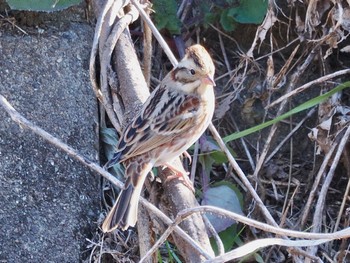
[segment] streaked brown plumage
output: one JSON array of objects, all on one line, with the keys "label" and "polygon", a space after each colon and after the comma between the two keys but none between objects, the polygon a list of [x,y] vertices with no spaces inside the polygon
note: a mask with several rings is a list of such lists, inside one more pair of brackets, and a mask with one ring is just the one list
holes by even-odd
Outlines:
[{"label": "streaked brown plumage", "polygon": [[213,116],[215,100],[213,88],[215,84],[213,78],[215,69],[211,57],[201,45],[195,45],[188,48],[185,56],[173,70],[169,72],[160,84],[152,93],[143,106],[141,113],[127,126],[122,135],[113,158],[104,166],[108,168],[119,162],[124,162],[126,180],[125,186],[115,204],[107,216],[102,226],[103,232],[109,232],[119,227],[124,230],[136,224],[138,203],[142,188],[146,177],[153,167],[166,166],[173,168],[171,162],[178,156],[187,150],[202,134],[208,126]]}]

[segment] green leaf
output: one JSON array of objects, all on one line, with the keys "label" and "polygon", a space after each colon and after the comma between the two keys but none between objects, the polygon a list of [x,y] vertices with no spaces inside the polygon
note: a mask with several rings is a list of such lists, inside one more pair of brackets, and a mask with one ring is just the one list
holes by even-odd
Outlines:
[{"label": "green leaf", "polygon": [[236,27],[236,23],[234,19],[230,16],[228,14],[229,9],[227,10],[223,10],[220,15],[220,23],[224,30],[229,32],[234,30]]},{"label": "green leaf", "polygon": [[[219,233],[219,236],[221,240],[223,243],[225,252],[227,252],[231,250],[237,239],[238,238],[239,238],[237,231],[237,225],[233,225],[231,226],[225,230]],[[218,250],[217,245],[214,239],[215,238],[210,238],[210,242],[213,249],[216,255],[218,254]]]},{"label": "green leaf", "polygon": [[215,162],[215,164],[220,164],[227,163],[228,161],[228,159],[225,153],[221,151],[215,151],[211,153],[210,154],[210,155]]},{"label": "green leaf", "polygon": [[155,10],[154,17],[155,22],[157,27],[159,30],[163,29],[167,29],[172,34],[180,34],[181,26],[181,22],[179,18],[177,16],[177,4],[176,0],[157,0],[153,2],[153,9]]},{"label": "green leaf", "polygon": [[[169,262],[172,262],[181,263],[181,261],[178,256],[177,256],[175,252],[171,247],[168,241],[165,242],[168,252],[169,260]],[[163,262],[165,261],[161,261],[159,262]]]},{"label": "green leaf", "polygon": [[[209,205],[217,207],[240,214],[244,214],[241,207],[241,203],[236,193],[232,188],[227,185],[220,185],[220,186],[208,188],[203,194],[203,199],[200,205]],[[234,220],[229,218],[207,213],[208,220],[213,224],[213,226],[217,232],[221,232],[232,225],[236,223]],[[229,182],[226,183],[229,184]]]},{"label": "green leaf", "polygon": [[[115,152],[116,148],[116,146],[118,143],[118,136],[116,130],[113,128],[101,128],[100,131],[100,137],[102,141],[102,145],[104,153],[106,156],[107,160],[110,160],[113,156]],[[124,176],[124,173],[122,165],[118,164],[120,165],[115,165],[111,168],[110,172],[117,176],[118,179],[123,180]]]},{"label": "green leaf", "polygon": [[9,5],[11,9],[16,10],[36,11],[40,11],[49,12],[58,11],[78,4],[82,1],[80,0],[6,0]]},{"label": "green leaf", "polygon": [[206,27],[210,24],[216,23],[214,22],[217,21],[219,17],[218,18],[218,14],[214,13],[213,13],[207,12],[209,13],[204,13],[203,25]]},{"label": "green leaf", "polygon": [[100,132],[100,136],[103,143],[103,145],[105,148],[105,154],[108,160],[110,160],[115,152],[115,148],[118,143],[118,138],[116,130],[113,128],[101,128]]},{"label": "green leaf", "polygon": [[240,203],[241,207],[243,207],[244,201],[244,197],[242,193],[236,185],[228,181],[222,180],[224,181],[220,181],[213,184],[212,187],[215,187],[223,185],[227,186],[233,190],[231,191],[234,191]]},{"label": "green leaf", "polygon": [[239,5],[238,7],[234,7],[229,9],[227,15],[232,18],[236,21],[243,24],[260,24],[263,20],[267,12],[268,4],[268,0],[241,0]]},{"label": "green leaf", "polygon": [[295,114],[315,106],[326,100],[328,98],[334,94],[346,88],[350,88],[350,81],[349,81],[342,84],[337,86],[337,87],[326,93],[316,97],[298,106],[291,110],[286,113],[279,116],[274,119],[253,127],[240,132],[234,133],[230,135],[223,138],[224,142],[226,143],[248,135],[274,124]]},{"label": "green leaf", "polygon": [[[220,164],[228,162],[228,159],[226,155],[220,148],[218,144],[214,139],[212,136],[202,136],[200,140],[200,142],[201,156],[206,155],[210,155],[210,156],[215,163],[216,164]],[[237,156],[236,154],[231,147],[227,146],[232,155],[235,157]],[[214,163],[212,162],[209,164],[211,165]],[[210,173],[211,168],[211,166],[209,171]]]}]

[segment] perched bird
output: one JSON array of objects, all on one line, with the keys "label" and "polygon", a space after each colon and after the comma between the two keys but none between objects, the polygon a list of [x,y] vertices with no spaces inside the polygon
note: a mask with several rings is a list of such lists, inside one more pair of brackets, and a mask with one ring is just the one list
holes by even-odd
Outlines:
[{"label": "perched bird", "polygon": [[121,137],[115,153],[112,159],[105,164],[106,169],[120,162],[124,163],[126,180],[125,186],[103,223],[102,228],[103,232],[110,232],[119,227],[125,230],[130,226],[135,226],[137,219],[138,203],[145,179],[153,167],[166,166],[171,169],[179,176],[187,176],[183,169],[172,166],[172,161],[187,150],[202,134],[208,126],[213,116],[215,100],[213,88],[215,84],[213,77],[215,69],[212,59],[203,46],[199,45],[194,45],[186,49],[185,56],[172,71],[170,71],[144,104],[141,111],[125,129]]}]

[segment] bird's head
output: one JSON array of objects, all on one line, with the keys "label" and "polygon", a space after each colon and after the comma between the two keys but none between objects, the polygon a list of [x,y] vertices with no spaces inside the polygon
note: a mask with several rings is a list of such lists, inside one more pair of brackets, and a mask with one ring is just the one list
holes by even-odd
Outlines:
[{"label": "bird's head", "polygon": [[215,68],[212,60],[209,54],[204,47],[198,44],[190,47],[186,49],[186,54],[184,58],[178,63],[177,67],[173,70],[172,77],[178,84],[178,87],[185,91],[191,92],[201,86],[215,86],[214,78]]}]

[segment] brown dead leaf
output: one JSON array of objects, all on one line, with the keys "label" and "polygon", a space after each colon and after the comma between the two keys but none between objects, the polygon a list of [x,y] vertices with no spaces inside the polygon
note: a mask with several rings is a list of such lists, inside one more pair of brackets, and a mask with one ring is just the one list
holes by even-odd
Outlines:
[{"label": "brown dead leaf", "polygon": [[231,107],[231,103],[234,101],[235,97],[235,93],[234,92],[230,92],[224,99],[220,101],[215,111],[215,117],[219,119],[223,118],[227,111],[229,111]]},{"label": "brown dead leaf", "polygon": [[306,26],[304,31],[310,33],[314,31],[317,26],[321,24],[321,19],[324,14],[331,6],[331,1],[329,0],[310,0],[308,6],[305,19],[305,24]]},{"label": "brown dead leaf", "polygon": [[321,123],[311,130],[311,131],[308,135],[310,139],[317,142],[317,154],[323,153],[327,153],[338,136],[338,134],[344,130],[349,124],[350,120],[350,107],[340,105],[336,105],[339,98],[339,96],[331,101],[327,101],[324,105],[320,105],[321,116],[319,115],[322,119]]}]

